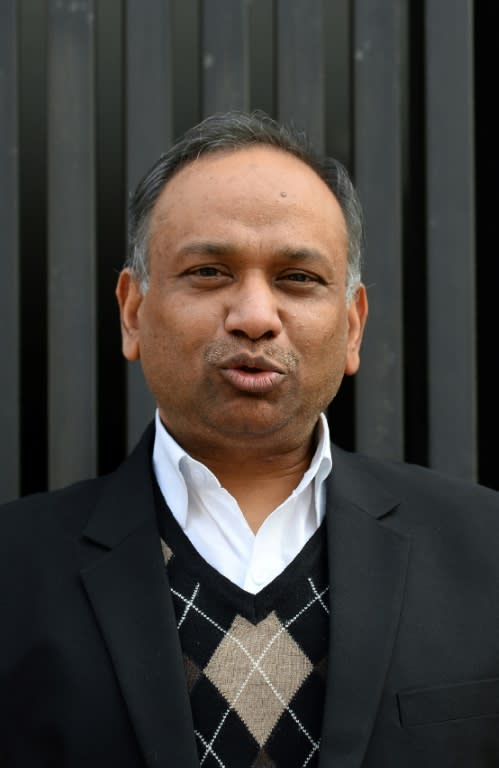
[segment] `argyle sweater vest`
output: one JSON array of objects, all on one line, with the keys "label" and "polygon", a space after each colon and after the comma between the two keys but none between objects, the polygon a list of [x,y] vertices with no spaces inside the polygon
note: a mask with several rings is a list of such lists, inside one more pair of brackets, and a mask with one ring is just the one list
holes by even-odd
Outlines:
[{"label": "argyle sweater vest", "polygon": [[329,626],[327,557],[324,522],[289,566],[271,583],[255,595],[244,591],[213,568],[199,555],[172,515],[158,489],[157,496],[159,529],[183,655],[200,764],[208,768],[311,768],[318,764],[325,691]]}]

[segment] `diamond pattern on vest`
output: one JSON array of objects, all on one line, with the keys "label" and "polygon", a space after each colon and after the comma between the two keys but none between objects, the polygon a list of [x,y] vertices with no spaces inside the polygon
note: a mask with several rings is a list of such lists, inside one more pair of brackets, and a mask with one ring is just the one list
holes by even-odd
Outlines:
[{"label": "diamond pattern on vest", "polygon": [[216,650],[204,671],[208,678],[224,696],[229,706],[234,709],[260,746],[264,745],[269,735],[296,692],[313,669],[313,665],[287,631],[274,612],[254,626],[240,615],[236,616],[229,630]]}]

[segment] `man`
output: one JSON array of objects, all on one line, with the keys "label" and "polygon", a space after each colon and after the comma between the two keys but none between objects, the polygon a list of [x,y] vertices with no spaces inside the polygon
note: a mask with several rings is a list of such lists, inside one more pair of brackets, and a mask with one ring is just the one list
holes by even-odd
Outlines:
[{"label": "man", "polygon": [[27,498],[2,509],[1,547],[0,764],[6,766],[228,767],[439,768],[499,766],[499,503],[497,493],[440,476],[426,469],[376,460],[331,447],[324,411],[337,392],[343,376],[356,373],[367,310],[366,290],[360,279],[361,213],[354,189],[341,164],[316,157],[303,138],[260,114],[215,115],[192,129],[148,172],[131,201],[131,254],[117,284],[125,358],[139,360],[157,403],[156,418],[131,456],[113,474],[59,491]]}]

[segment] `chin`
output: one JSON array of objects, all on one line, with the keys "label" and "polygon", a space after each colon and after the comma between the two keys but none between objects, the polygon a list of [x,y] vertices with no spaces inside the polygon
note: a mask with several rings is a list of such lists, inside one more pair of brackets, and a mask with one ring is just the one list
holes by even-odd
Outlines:
[{"label": "chin", "polygon": [[220,433],[228,437],[242,437],[249,438],[253,437],[257,438],[273,434],[283,428],[286,424],[273,424],[268,422],[260,423],[255,420],[241,420],[237,422],[232,421],[230,422],[225,421],[212,424],[213,428]]},{"label": "chin", "polygon": [[283,430],[287,432],[290,425],[294,425],[292,430],[296,433],[295,419],[293,415],[286,414],[279,417],[275,414],[259,414],[245,415],[240,412],[232,415],[225,413],[222,418],[210,420],[210,426],[217,432],[229,438],[233,438],[256,439],[277,434]]}]

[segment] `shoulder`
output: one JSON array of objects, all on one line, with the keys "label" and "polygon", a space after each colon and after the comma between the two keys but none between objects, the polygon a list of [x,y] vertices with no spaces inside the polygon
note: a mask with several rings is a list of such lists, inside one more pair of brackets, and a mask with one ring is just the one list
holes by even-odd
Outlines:
[{"label": "shoulder", "polygon": [[492,503],[499,504],[499,492],[478,483],[452,476],[421,465],[407,462],[376,458],[360,452],[351,452],[332,444],[333,461],[342,467],[346,466],[357,473],[365,474],[383,483],[390,482],[394,487],[441,493],[445,495],[452,494],[471,496],[477,495],[481,498],[487,499]]},{"label": "shoulder", "polygon": [[355,498],[363,500],[360,506],[368,505],[372,495],[378,492],[393,498],[393,508],[396,512],[395,517],[402,521],[406,521],[411,528],[430,521],[432,528],[461,520],[465,527],[472,526],[476,532],[481,528],[499,531],[499,492],[474,482],[463,480],[420,465],[404,462],[379,459],[360,453],[346,451],[333,445],[334,472],[338,473],[337,481],[343,491],[348,487]]},{"label": "shoulder", "polygon": [[102,496],[106,496],[108,488],[127,485],[141,487],[142,481],[150,479],[150,460],[155,423],[151,422],[146,429],[141,439],[134,449],[113,472],[99,477],[86,479],[57,490],[32,494],[0,506],[0,544],[9,533],[19,535],[54,533],[56,530],[69,537],[78,537],[86,525],[92,513]]},{"label": "shoulder", "polygon": [[108,480],[107,476],[79,482],[58,490],[32,494],[0,506],[0,538],[4,546],[8,546],[8,541],[20,536],[27,540],[45,538],[48,532],[58,530],[62,533],[77,535],[85,525],[91,512]]},{"label": "shoulder", "polygon": [[374,477],[384,481],[389,479],[395,484],[407,487],[427,488],[433,491],[439,490],[445,493],[449,493],[478,495],[483,498],[488,498],[491,502],[499,503],[499,492],[475,482],[446,474],[422,465],[400,461],[376,458],[360,453],[348,452],[334,445],[334,455],[348,456],[348,461],[353,461],[360,468]]},{"label": "shoulder", "polygon": [[62,584],[73,584],[80,568],[84,566],[90,554],[82,536],[83,532],[107,481],[103,478],[84,481],[60,490],[30,495],[0,507],[0,602],[3,616],[9,616],[9,622],[22,621],[22,611],[37,611],[36,606],[58,592]]}]

